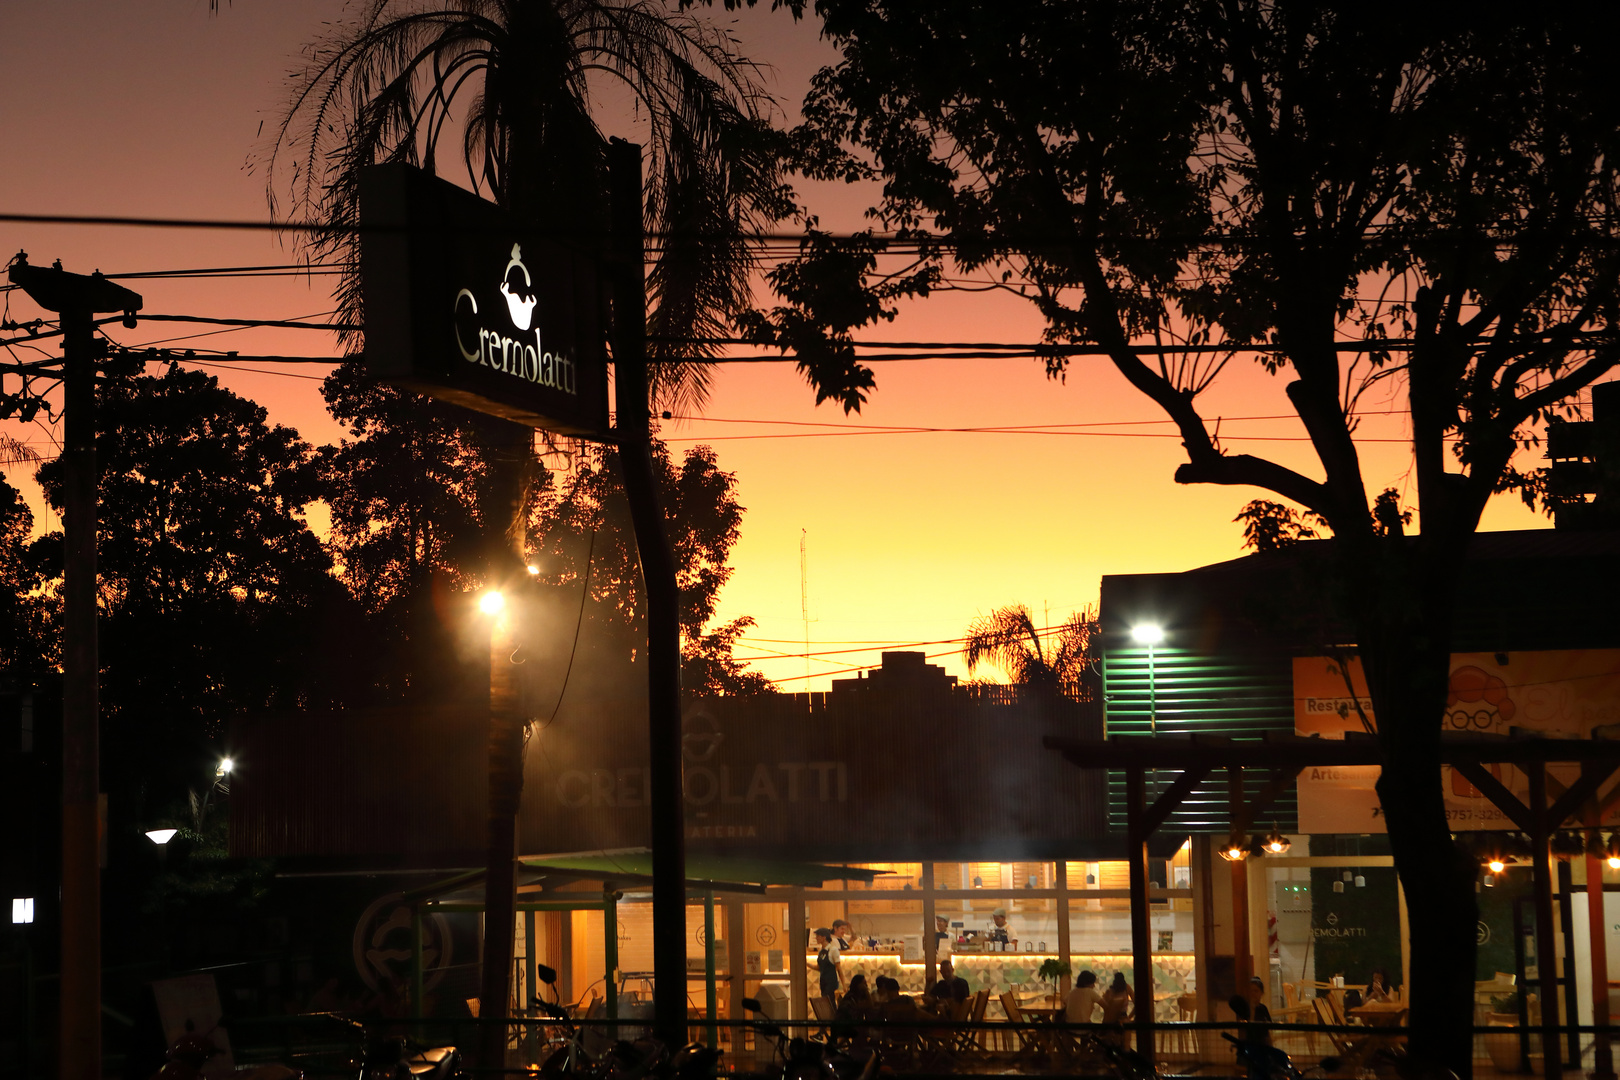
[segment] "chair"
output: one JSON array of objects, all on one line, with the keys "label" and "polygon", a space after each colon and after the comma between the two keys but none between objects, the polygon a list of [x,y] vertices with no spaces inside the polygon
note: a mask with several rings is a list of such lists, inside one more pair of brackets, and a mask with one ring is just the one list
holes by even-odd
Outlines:
[{"label": "chair", "polygon": [[1010,991],[999,994],[999,999],[1006,1013],[1010,1027],[1006,1031],[1013,1036],[1014,1046],[1004,1046],[1009,1049],[1028,1049],[1031,1042],[1029,1035],[1021,1026],[1026,1022],[1015,994]]},{"label": "chair", "polygon": [[[1196,1024],[1198,999],[1195,993],[1179,994],[1175,999],[1177,1023]],[[1198,1033],[1192,1029],[1181,1029],[1175,1032],[1178,1051],[1195,1057],[1199,1054]]]},{"label": "chair", "polygon": [[[1353,1062],[1358,1058],[1362,1040],[1352,1039],[1340,1030],[1329,1030],[1326,1034],[1335,1051],[1343,1058]],[[1345,1027],[1342,1017],[1337,1014],[1332,999],[1328,997],[1317,997],[1312,1002],[1321,1024],[1330,1028],[1336,1029]]]},{"label": "chair", "polygon": [[966,1019],[971,1026],[964,1028],[958,1032],[955,1044],[957,1051],[988,1050],[984,1029],[977,1026],[984,1021],[990,994],[989,989],[981,989],[968,1002],[969,1007]]}]

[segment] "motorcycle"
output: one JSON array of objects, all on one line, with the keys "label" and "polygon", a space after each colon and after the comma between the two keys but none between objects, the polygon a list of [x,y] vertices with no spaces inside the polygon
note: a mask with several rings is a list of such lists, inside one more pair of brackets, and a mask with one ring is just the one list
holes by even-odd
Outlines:
[{"label": "motorcycle", "polygon": [[430,1047],[420,1046],[400,1037],[384,1037],[369,1040],[361,1071],[361,1080],[452,1080],[460,1075],[461,1056],[455,1046]]},{"label": "motorcycle", "polygon": [[[645,1080],[650,1077],[666,1080],[712,1080],[718,1070],[719,1051],[695,1044],[685,1046],[672,1055],[662,1041],[649,1037],[600,1041],[607,1045],[596,1054],[591,1054],[578,1024],[558,1000],[549,1002],[537,995],[532,1002],[534,1008],[551,1020],[560,1033],[550,1037],[547,1042],[556,1047],[541,1064],[539,1070],[542,1077],[590,1078],[594,1080]],[[557,998],[555,970],[543,964],[536,964],[536,977],[552,989],[553,999]]]},{"label": "motorcycle", "polygon": [[775,1044],[774,1058],[781,1064],[780,1080],[874,1080],[881,1066],[881,1056],[876,1050],[844,1051],[829,1043],[798,1036],[789,1037],[783,1029],[765,1017],[759,1000],[745,997],[742,1002],[745,1011],[759,1017],[749,1023],[757,1036],[772,1039]]},{"label": "motorcycle", "polygon": [[1221,1032],[1222,1038],[1233,1044],[1239,1063],[1245,1066],[1249,1080],[1305,1080],[1312,1074],[1329,1073],[1338,1070],[1340,1062],[1334,1057],[1324,1058],[1318,1066],[1303,1072],[1296,1067],[1287,1053],[1269,1044],[1237,1038],[1228,1032]]}]

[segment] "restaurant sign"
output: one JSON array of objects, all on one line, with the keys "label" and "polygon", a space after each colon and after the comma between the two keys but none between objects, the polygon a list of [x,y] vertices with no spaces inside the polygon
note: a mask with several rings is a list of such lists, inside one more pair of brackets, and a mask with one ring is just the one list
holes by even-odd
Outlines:
[{"label": "restaurant sign", "polygon": [[595,263],[590,252],[520,226],[506,211],[450,183],[402,163],[368,167],[360,177],[361,267],[365,316],[365,362],[372,377],[476,410],[561,434],[601,436],[607,429],[607,390]]},{"label": "restaurant sign", "polygon": [[[1552,738],[1588,738],[1620,722],[1620,649],[1453,654],[1442,726],[1445,731],[1506,735],[1516,730]],[[1377,720],[1358,658],[1341,661],[1324,657],[1298,657],[1292,662],[1297,735],[1342,739],[1347,731],[1376,730]],[[1383,833],[1386,827],[1375,786],[1381,772],[1377,765],[1303,768],[1298,778],[1299,826],[1303,833]],[[1512,829],[1512,822],[1468,780],[1446,765],[1439,776],[1452,831]],[[1528,798],[1528,779],[1512,766],[1489,765],[1498,780],[1522,799]],[[1549,772],[1562,783],[1571,783],[1579,773],[1578,765],[1551,765]],[[1620,808],[1610,808],[1605,823],[1620,824]]]}]

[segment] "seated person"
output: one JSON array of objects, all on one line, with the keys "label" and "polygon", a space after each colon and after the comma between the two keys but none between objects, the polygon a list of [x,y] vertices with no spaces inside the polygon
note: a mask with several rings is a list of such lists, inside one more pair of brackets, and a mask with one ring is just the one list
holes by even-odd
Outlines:
[{"label": "seated person", "polygon": [[1096,974],[1089,970],[1082,970],[1077,977],[1075,985],[1066,998],[1064,1019],[1069,1023],[1094,1023],[1094,1015],[1102,1006],[1102,996],[1096,989]]},{"label": "seated person", "polygon": [[857,1020],[866,1019],[874,1009],[874,1002],[864,974],[856,974],[852,978],[835,1014],[837,1020]]},{"label": "seated person", "polygon": [[1394,999],[1389,985],[1387,973],[1384,968],[1375,968],[1372,974],[1371,980],[1363,993],[1364,1000],[1369,1003],[1387,1003]]},{"label": "seated person", "polygon": [[924,995],[939,1002],[952,1002],[959,1003],[967,1000],[972,995],[966,980],[955,974],[952,962],[948,959],[942,959],[939,963],[940,978],[929,985]]},{"label": "seated person", "polygon": [[1121,1024],[1130,1017],[1133,1001],[1133,994],[1121,972],[1116,972],[1111,984],[1102,994],[1103,1023],[1109,1025]]}]

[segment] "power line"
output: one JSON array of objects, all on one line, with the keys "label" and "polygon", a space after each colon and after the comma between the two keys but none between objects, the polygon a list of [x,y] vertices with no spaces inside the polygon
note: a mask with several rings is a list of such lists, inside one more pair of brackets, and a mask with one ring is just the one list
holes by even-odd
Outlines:
[{"label": "power line", "polygon": [[[0,223],[294,232],[334,235],[407,231],[402,227],[343,225],[328,222],[53,214],[0,213]],[[648,239],[708,239],[769,244],[802,244],[806,242],[855,240],[885,245],[883,253],[912,253],[924,249],[950,250],[959,244],[952,236],[912,230],[904,233],[842,232],[770,232],[710,233],[670,230],[646,232]],[[1096,238],[1096,244],[1166,244],[1194,247],[1201,245],[1265,249],[1281,244],[1275,237],[1232,233],[1169,233],[1155,236],[1132,234],[1104,234]],[[1620,237],[1539,230],[1515,232],[1485,240],[1494,247],[1515,247],[1531,242],[1576,240],[1603,247],[1620,246]],[[970,238],[975,246],[1027,244],[1036,249],[1069,249],[1076,244],[1045,234],[990,233]],[[1480,230],[1436,230],[1421,236],[1427,246],[1454,237],[1453,242],[1480,245]],[[606,237],[602,230],[533,230],[528,231],[561,237]],[[1406,231],[1406,227],[1398,224],[1367,229],[1366,242],[1382,242],[1382,234]],[[1285,241],[1310,242],[1308,236],[1288,236]],[[1512,230],[1514,222],[1503,222],[1501,229]]]}]

